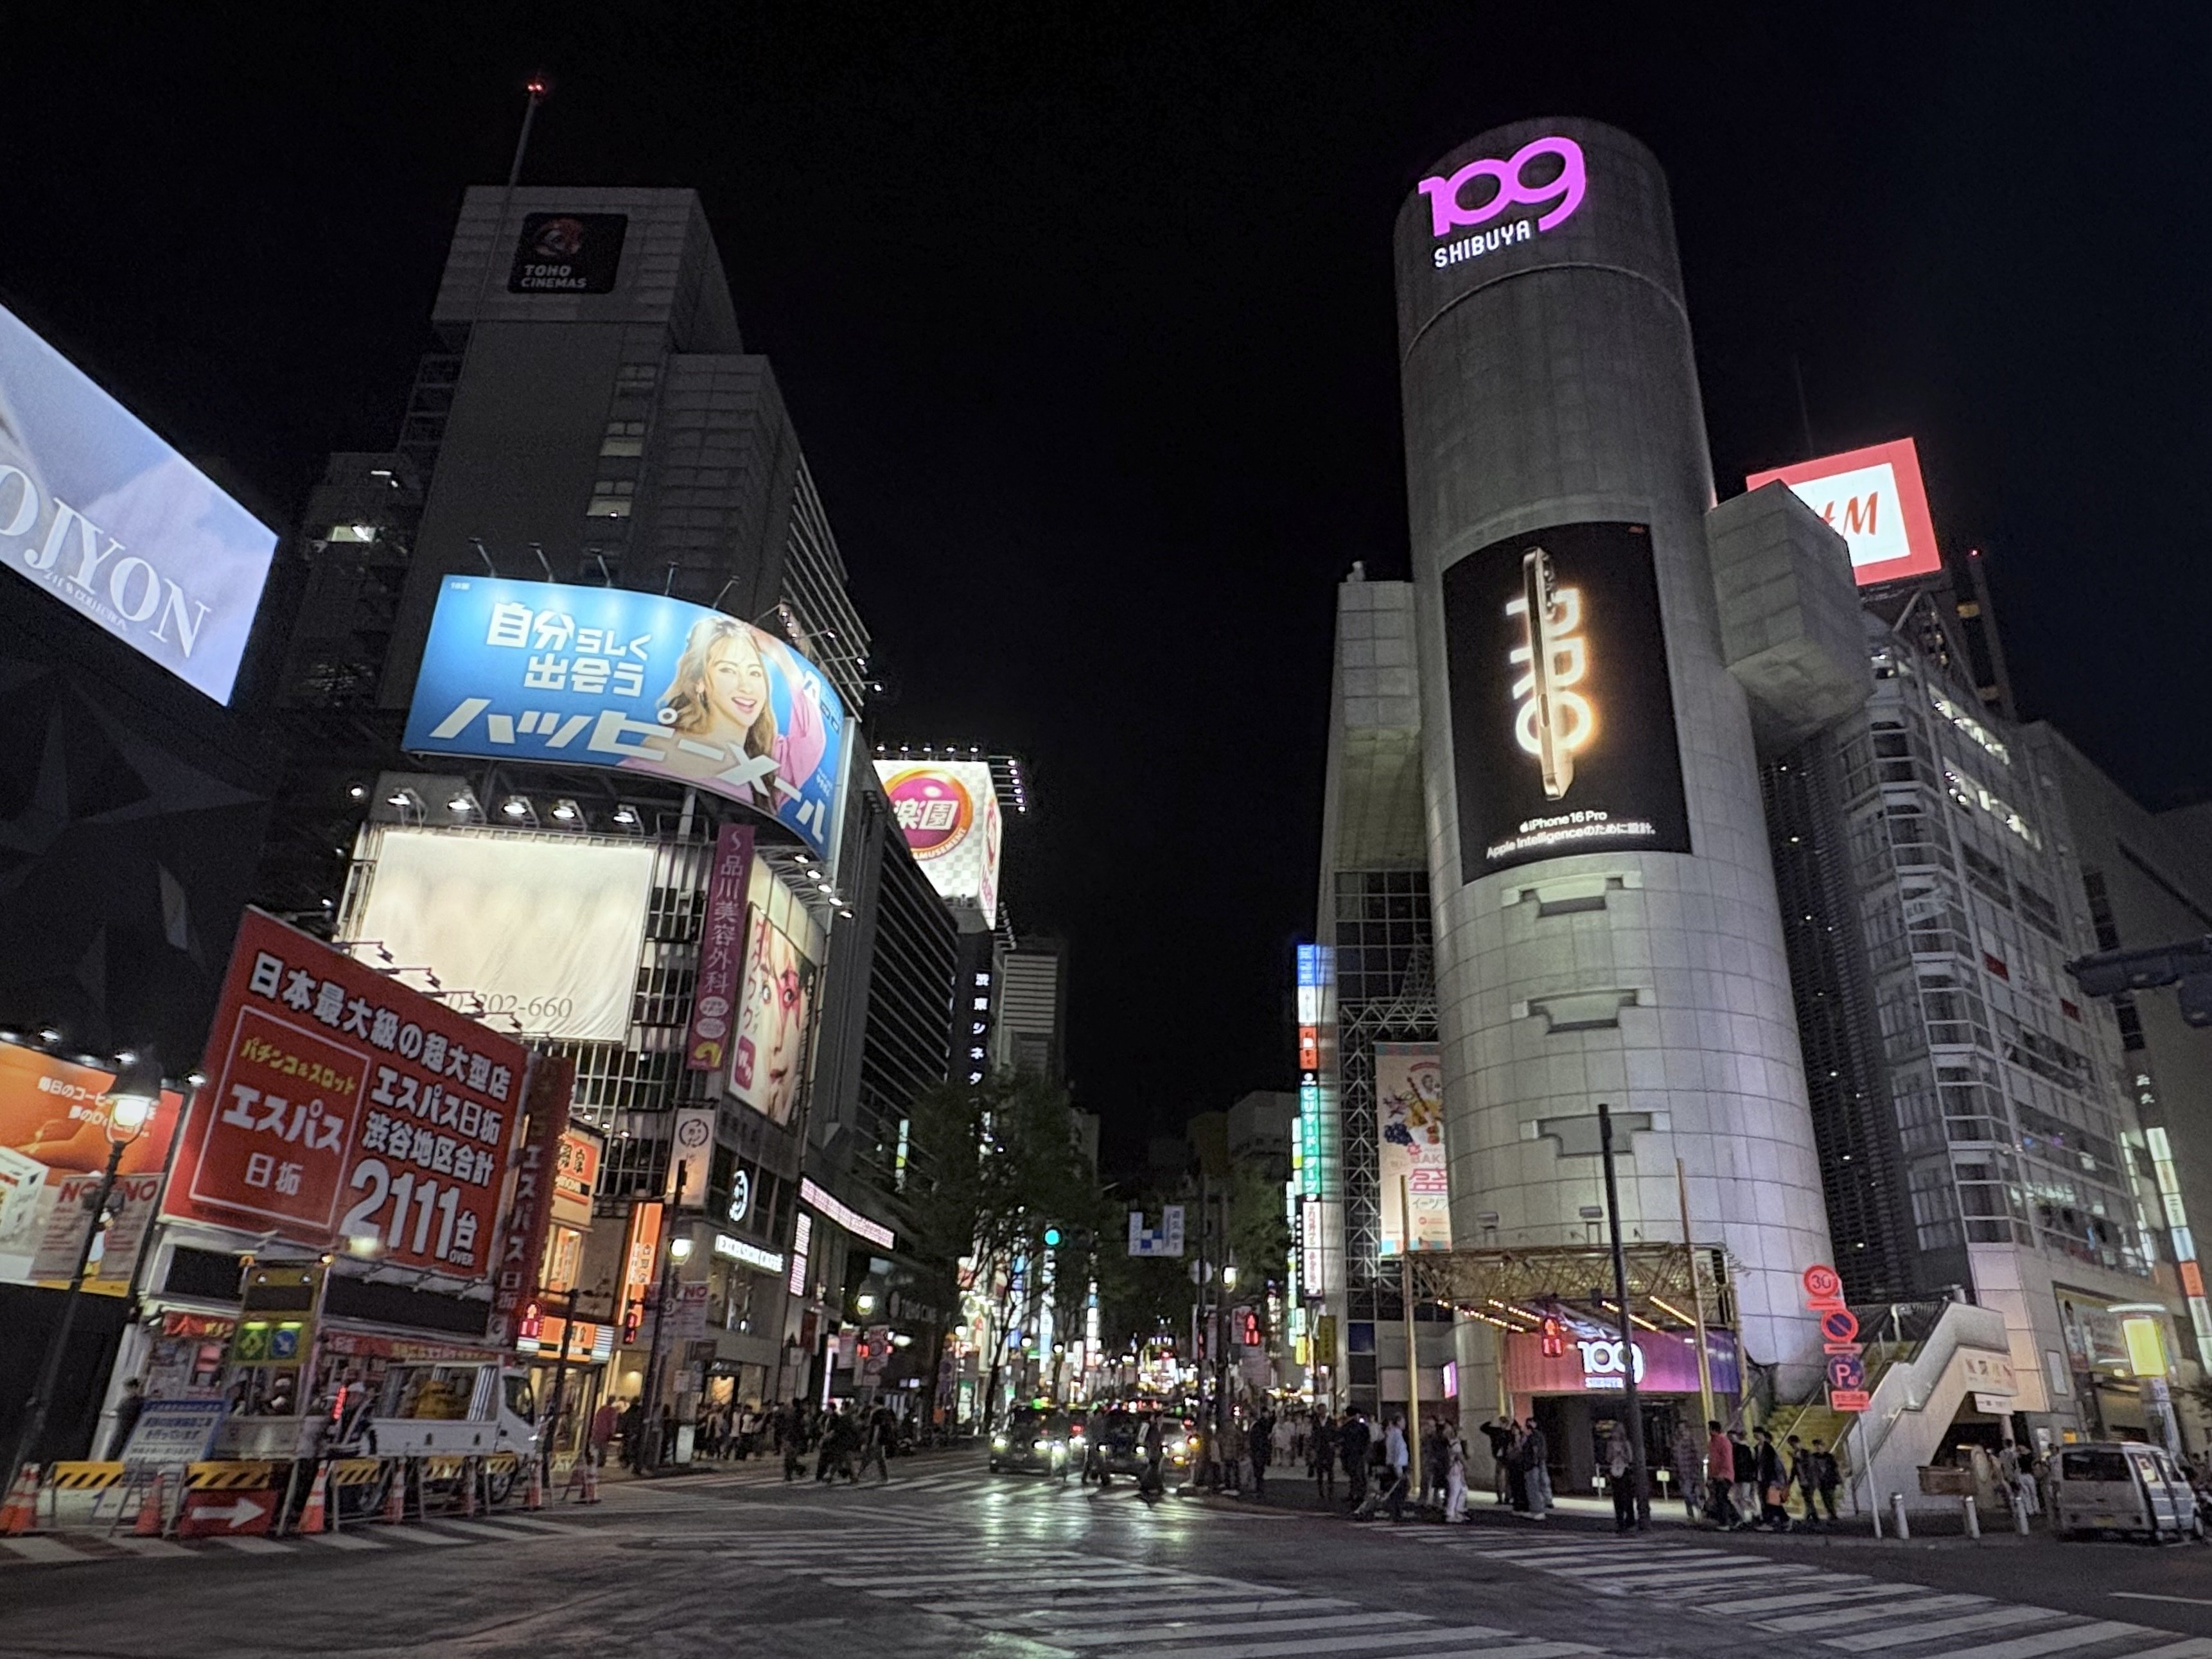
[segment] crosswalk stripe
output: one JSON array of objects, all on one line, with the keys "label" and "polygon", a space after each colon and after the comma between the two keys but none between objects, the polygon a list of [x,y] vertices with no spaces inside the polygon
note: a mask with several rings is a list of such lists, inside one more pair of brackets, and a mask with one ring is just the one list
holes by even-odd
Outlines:
[{"label": "crosswalk stripe", "polygon": [[2033,1659],[2126,1636],[2148,1633],[2145,1627],[2119,1621],[2100,1621],[2053,1632],[2031,1635],[1947,1653],[1944,1659]]},{"label": "crosswalk stripe", "polygon": [[428,1546],[456,1546],[467,1541],[464,1537],[447,1533],[428,1524],[417,1523],[380,1527],[378,1535],[380,1540]]},{"label": "crosswalk stripe", "polygon": [[496,1517],[497,1524],[507,1528],[548,1534],[572,1534],[586,1529],[571,1523],[525,1516],[503,1516]]},{"label": "crosswalk stripe", "polygon": [[[1153,1616],[1183,1607],[1201,1607],[1223,1599],[1249,1598],[1264,1594],[1283,1598],[1272,1605],[1315,1605],[1288,1592],[1249,1586],[1242,1590],[1219,1589],[1193,1594],[1187,1587],[1177,1586],[1154,1591],[1141,1591],[1107,1586],[1098,1596],[1086,1598],[1057,1597],[1050,1611],[1060,1613],[1080,1613],[1078,1600],[1103,1601],[1115,1607],[1147,1605],[1142,1610]],[[957,1616],[994,1613],[1007,1608],[1010,1598],[1003,1595],[951,1601],[929,1601],[918,1604],[923,1611]],[[1042,1613],[1048,1610],[1031,1606],[1022,1610]]]},{"label": "crosswalk stripe", "polygon": [[1928,1586],[1885,1582],[1862,1582],[1800,1593],[1778,1595],[1704,1604],[1708,1612],[1747,1613],[1790,1611],[1815,1607],[1845,1605],[1872,1598],[1911,1598],[1928,1595]]},{"label": "crosswalk stripe", "polygon": [[1004,1622],[1006,1626],[1053,1625],[1074,1616],[1085,1626],[1153,1622],[1191,1608],[1193,1617],[1218,1617],[1291,1610],[1339,1610],[1358,1605],[1340,1598],[1304,1597],[1279,1600],[1226,1598],[1218,1601],[1208,1598],[1132,1606],[1121,1606],[1122,1598],[1115,1597],[1109,1606],[1097,1609],[1059,1607],[1033,1610],[1010,1616]]},{"label": "crosswalk stripe", "polygon": [[2198,1638],[2193,1638],[2118,1656],[2118,1659],[2206,1659],[2212,1655],[2212,1640]]},{"label": "crosswalk stripe", "polygon": [[307,1541],[326,1547],[343,1551],[380,1551],[389,1547],[385,1544],[352,1533],[309,1533],[303,1535]]},{"label": "crosswalk stripe", "polygon": [[241,1553],[252,1554],[291,1553],[290,1546],[267,1538],[252,1534],[225,1535],[216,1536],[210,1540]]},{"label": "crosswalk stripe", "polygon": [[[1002,1567],[994,1570],[929,1574],[929,1583],[946,1587],[1004,1583],[1008,1577],[1008,1569]],[[1165,1569],[1132,1565],[1121,1569],[1085,1574],[1085,1581],[1094,1583],[1131,1583],[1157,1578]],[[823,1582],[835,1587],[868,1589],[881,1584],[878,1577],[839,1572],[818,1575]],[[897,1591],[904,1595],[912,1594],[910,1586]]]},{"label": "crosswalk stripe", "polygon": [[1557,1567],[1549,1570],[1556,1576],[1583,1580],[1610,1577],[1626,1582],[1662,1577],[1671,1579],[1708,1578],[1728,1575],[1769,1575],[1802,1570],[1793,1564],[1764,1564],[1738,1557],[1710,1563],[1678,1565],[1662,1562],[1611,1562],[1584,1567]]},{"label": "crosswalk stripe", "polygon": [[1558,1641],[1536,1641],[1500,1647],[1487,1647],[1471,1650],[1464,1648],[1395,1656],[1395,1659],[1567,1659],[1567,1656],[1598,1654],[1601,1650],[1585,1644]]},{"label": "crosswalk stripe", "polygon": [[1182,1646],[1140,1649],[1126,1655],[1124,1659],[1194,1659],[1202,1653],[1204,1659],[1293,1659],[1293,1656],[1345,1652],[1403,1646],[1412,1641],[1482,1641],[1513,1633],[1491,1626],[1468,1626],[1428,1629],[1401,1629],[1385,1632],[1340,1634],[1279,1642],[1266,1641],[1211,1644],[1200,1650]]},{"label": "crosswalk stripe", "polygon": [[1780,1632],[1817,1631],[1844,1624],[1862,1623],[1902,1615],[1915,1618],[1937,1611],[1952,1612],[1993,1605],[1990,1597],[1971,1594],[1911,1596],[1877,1601],[1864,1604],[1762,1620],[1763,1628]]},{"label": "crosswalk stripe", "polygon": [[1375,1627],[1388,1625],[1420,1624],[1427,1622],[1424,1615],[1407,1612],[1381,1613],[1364,1610],[1357,1613],[1237,1620],[1231,1622],[1175,1621],[1133,1629],[1106,1631],[1054,1631],[1047,1639],[1054,1646],[1075,1650],[1115,1645],[1128,1640],[1188,1641],[1248,1635]]},{"label": "crosswalk stripe", "polygon": [[27,1560],[48,1562],[80,1561],[90,1559],[88,1555],[55,1540],[33,1536],[22,1536],[0,1540],[0,1547]]},{"label": "crosswalk stripe", "polygon": [[135,1556],[148,1557],[168,1557],[190,1556],[195,1553],[177,1543],[164,1538],[119,1535],[108,1539],[108,1544]]},{"label": "crosswalk stripe", "polygon": [[1823,1644],[1853,1653],[1875,1651],[1972,1632],[2067,1616],[2039,1607],[2010,1607],[1925,1624],[1914,1623],[1901,1628],[1826,1638]]}]

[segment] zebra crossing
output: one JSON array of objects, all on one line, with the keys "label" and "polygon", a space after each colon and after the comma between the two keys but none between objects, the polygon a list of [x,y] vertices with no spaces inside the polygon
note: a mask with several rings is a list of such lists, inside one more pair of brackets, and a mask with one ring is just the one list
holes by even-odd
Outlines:
[{"label": "zebra crossing", "polygon": [[[860,1489],[901,1492],[945,1492],[966,1490],[987,1490],[1003,1485],[1009,1489],[1042,1492],[1059,1489],[1063,1483],[1048,1480],[994,1475],[980,1465],[964,1462],[957,1468],[941,1468],[909,1474],[895,1461],[889,1480],[878,1482],[872,1475],[864,1476],[854,1486]],[[678,1492],[788,1488],[794,1491],[820,1490],[813,1477],[812,1459],[800,1476],[787,1482],[779,1460],[763,1459],[706,1474],[684,1476],[668,1483],[668,1489]],[[854,1489],[841,1480],[834,1484],[836,1491]]]},{"label": "zebra crossing", "polygon": [[978,1532],[870,1525],[761,1536],[728,1552],[749,1568],[811,1578],[836,1590],[891,1601],[920,1612],[956,1620],[1076,1659],[1103,1652],[1121,1659],[1325,1659],[1334,1654],[1361,1659],[1607,1659],[1606,1650],[1589,1644],[1538,1638],[1494,1625],[1455,1622],[1401,1609],[1376,1609],[1349,1600],[1220,1575],[1118,1559],[1043,1542],[1025,1544]]},{"label": "zebra crossing", "polygon": [[1463,1527],[1408,1530],[1404,1540],[1435,1552],[1469,1555],[1558,1577],[1602,1595],[1647,1597],[1837,1651],[1882,1659],[2212,1659],[2212,1640],[1971,1593],[1957,1593],[1684,1543],[1555,1535],[1540,1540],[1521,1534]]},{"label": "zebra crossing", "polygon": [[340,1532],[301,1534],[279,1539],[250,1534],[185,1540],[91,1533],[40,1534],[0,1539],[0,1567],[76,1565],[197,1557],[331,1555],[379,1552],[401,1556],[414,1551],[502,1542],[543,1541],[590,1532],[591,1526],[520,1514],[464,1519],[457,1516],[393,1526],[370,1524]]}]

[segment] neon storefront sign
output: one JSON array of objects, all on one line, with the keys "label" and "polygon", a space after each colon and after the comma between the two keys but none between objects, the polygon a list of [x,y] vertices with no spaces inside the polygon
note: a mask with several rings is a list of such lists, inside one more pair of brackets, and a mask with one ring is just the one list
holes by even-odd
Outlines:
[{"label": "neon storefront sign", "polygon": [[[1563,223],[1577,210],[1586,193],[1587,174],[1583,149],[1575,141],[1560,136],[1535,138],[1505,159],[1485,158],[1472,161],[1450,174],[1422,179],[1417,188],[1428,199],[1434,237],[1439,243],[1463,230],[1478,233],[1432,250],[1432,261],[1439,268],[1534,237]],[[1516,207],[1541,209],[1533,221],[1524,217],[1487,230],[1480,229]],[[1540,164],[1556,161],[1556,171]]]},{"label": "neon storefront sign", "polygon": [[[1623,1343],[1617,1339],[1588,1339],[1577,1340],[1582,1367],[1583,1387],[1591,1389],[1622,1389],[1626,1386],[1622,1353]],[[1628,1344],[1632,1352],[1635,1380],[1641,1386],[1645,1379],[1646,1358],[1642,1344]]]}]

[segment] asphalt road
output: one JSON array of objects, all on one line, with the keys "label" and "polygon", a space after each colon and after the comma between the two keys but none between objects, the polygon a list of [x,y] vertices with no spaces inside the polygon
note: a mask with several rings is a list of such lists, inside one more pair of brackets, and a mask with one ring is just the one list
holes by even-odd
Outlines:
[{"label": "asphalt road", "polygon": [[965,1455],[906,1460],[884,1488],[785,1487],[769,1466],[612,1487],[599,1509],[360,1530],[325,1539],[134,1546],[66,1539],[0,1544],[0,1655],[17,1659],[178,1659],[336,1653],[351,1659],[604,1656],[1114,1656],[1115,1659],[1587,1659],[1590,1656],[1816,1654],[1833,1659],[2212,1659],[2212,1549],[1998,1539],[1881,1544],[1863,1539],[1717,1537],[1670,1526],[1629,1540],[1571,1517],[1538,1525],[1487,1512],[1469,1525],[1353,1523],[1337,1515],[1206,1498],[1145,1503],[1126,1486],[1104,1495],[1036,1477],[991,1475]]}]

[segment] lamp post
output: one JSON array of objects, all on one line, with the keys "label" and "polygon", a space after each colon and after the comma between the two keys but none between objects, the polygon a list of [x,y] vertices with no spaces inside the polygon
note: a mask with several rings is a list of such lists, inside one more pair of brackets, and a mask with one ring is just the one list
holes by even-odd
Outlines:
[{"label": "lamp post", "polygon": [[1647,1461],[1638,1385],[1632,1316],[1628,1293],[1616,1173],[1613,1119],[1608,1104],[1601,1103],[1597,1105],[1615,1297],[1618,1305],[1624,1405],[1631,1450],[1629,1477],[1635,1497],[1635,1528],[1638,1532],[1648,1528]]},{"label": "lamp post", "polygon": [[21,1468],[35,1451],[42,1437],[73,1324],[77,1302],[106,1208],[113,1191],[123,1153],[142,1136],[158,1107],[161,1085],[159,1066],[149,1054],[128,1054],[105,1099],[110,1148],[100,1182],[88,1206],[87,1224],[56,1326],[33,1389],[26,1404],[23,1423],[7,1466],[3,1490],[12,1491]]}]

